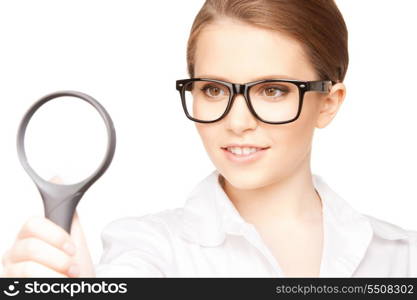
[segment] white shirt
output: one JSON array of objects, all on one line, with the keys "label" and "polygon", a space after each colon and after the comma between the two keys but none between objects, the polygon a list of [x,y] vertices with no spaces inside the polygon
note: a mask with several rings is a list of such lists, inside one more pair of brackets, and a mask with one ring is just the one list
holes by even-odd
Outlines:
[{"label": "white shirt", "polygon": [[[128,217],[116,220],[108,224],[102,231],[103,253],[99,263],[95,265],[96,277],[284,277],[279,264],[265,244],[253,225],[244,221],[220,185],[218,170],[214,171],[198,183],[189,195],[184,207],[166,210],[137,217]],[[403,229],[390,223],[359,213],[329,187],[320,176],[313,174],[313,184],[322,201],[324,242],[319,277],[417,277],[417,231]]]}]

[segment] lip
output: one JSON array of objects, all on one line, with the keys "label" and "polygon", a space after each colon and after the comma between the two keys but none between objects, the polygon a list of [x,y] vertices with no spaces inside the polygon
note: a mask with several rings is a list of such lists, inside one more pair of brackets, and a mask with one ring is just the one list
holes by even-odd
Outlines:
[{"label": "lip", "polygon": [[223,147],[220,147],[224,149],[230,147],[238,147],[245,148],[243,147],[252,148],[257,148],[266,149],[270,147],[266,146],[261,146],[250,144],[229,144]]},{"label": "lip", "polygon": [[[235,163],[250,163],[259,160],[266,152],[269,148],[270,147],[267,147],[263,148],[258,146],[252,145],[229,145],[229,146],[221,148],[228,160]],[[246,155],[237,155],[232,153],[227,150],[227,147],[234,147],[232,146],[239,147],[248,147],[261,148],[261,150],[259,150],[253,153]]]}]

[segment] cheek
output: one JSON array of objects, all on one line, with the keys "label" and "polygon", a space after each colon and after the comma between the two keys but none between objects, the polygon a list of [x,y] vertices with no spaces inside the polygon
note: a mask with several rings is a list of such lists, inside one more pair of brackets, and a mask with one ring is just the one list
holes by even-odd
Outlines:
[{"label": "cheek", "polygon": [[315,117],[314,106],[310,105],[304,105],[300,117],[294,122],[286,124],[280,125],[276,129],[270,128],[271,135],[269,136],[273,137],[273,150],[270,157],[272,161],[268,162],[272,164],[279,165],[284,169],[289,171],[293,168],[297,166],[306,159],[306,155],[310,152],[315,125]]},{"label": "cheek", "polygon": [[195,125],[203,144],[206,150],[209,154],[215,150],[214,148],[218,147],[217,142],[218,144],[216,137],[218,137],[220,128],[219,130],[214,124],[210,124],[196,123]]},{"label": "cheek", "polygon": [[291,166],[299,163],[303,159],[310,149],[311,142],[312,138],[312,132],[310,128],[309,124],[304,124],[300,122],[284,128],[280,128],[277,132],[274,137],[274,141],[272,154],[272,158],[280,165],[284,167],[291,167]]}]

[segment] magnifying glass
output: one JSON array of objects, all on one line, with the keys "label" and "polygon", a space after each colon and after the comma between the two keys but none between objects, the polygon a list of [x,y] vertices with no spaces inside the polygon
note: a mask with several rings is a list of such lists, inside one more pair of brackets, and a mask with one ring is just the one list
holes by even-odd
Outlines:
[{"label": "magnifying glass", "polygon": [[[103,175],[109,166],[114,156],[116,141],[115,129],[110,115],[100,103],[89,95],[76,91],[59,91],[47,95],[35,102],[26,112],[19,125],[17,137],[17,151],[20,162],[37,187],[43,200],[45,216],[69,233],[77,204],[92,184]],[[63,182],[57,183],[50,179],[56,176]]]}]

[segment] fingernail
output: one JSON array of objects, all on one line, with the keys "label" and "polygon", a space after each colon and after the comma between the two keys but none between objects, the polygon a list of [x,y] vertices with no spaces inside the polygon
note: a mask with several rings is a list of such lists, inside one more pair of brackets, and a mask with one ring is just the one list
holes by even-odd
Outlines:
[{"label": "fingernail", "polygon": [[70,242],[66,242],[63,247],[64,251],[68,253],[70,255],[74,255],[75,253],[75,246]]},{"label": "fingernail", "polygon": [[79,275],[80,271],[78,266],[76,265],[71,265],[69,269],[68,270],[68,275],[72,277],[77,277]]}]

